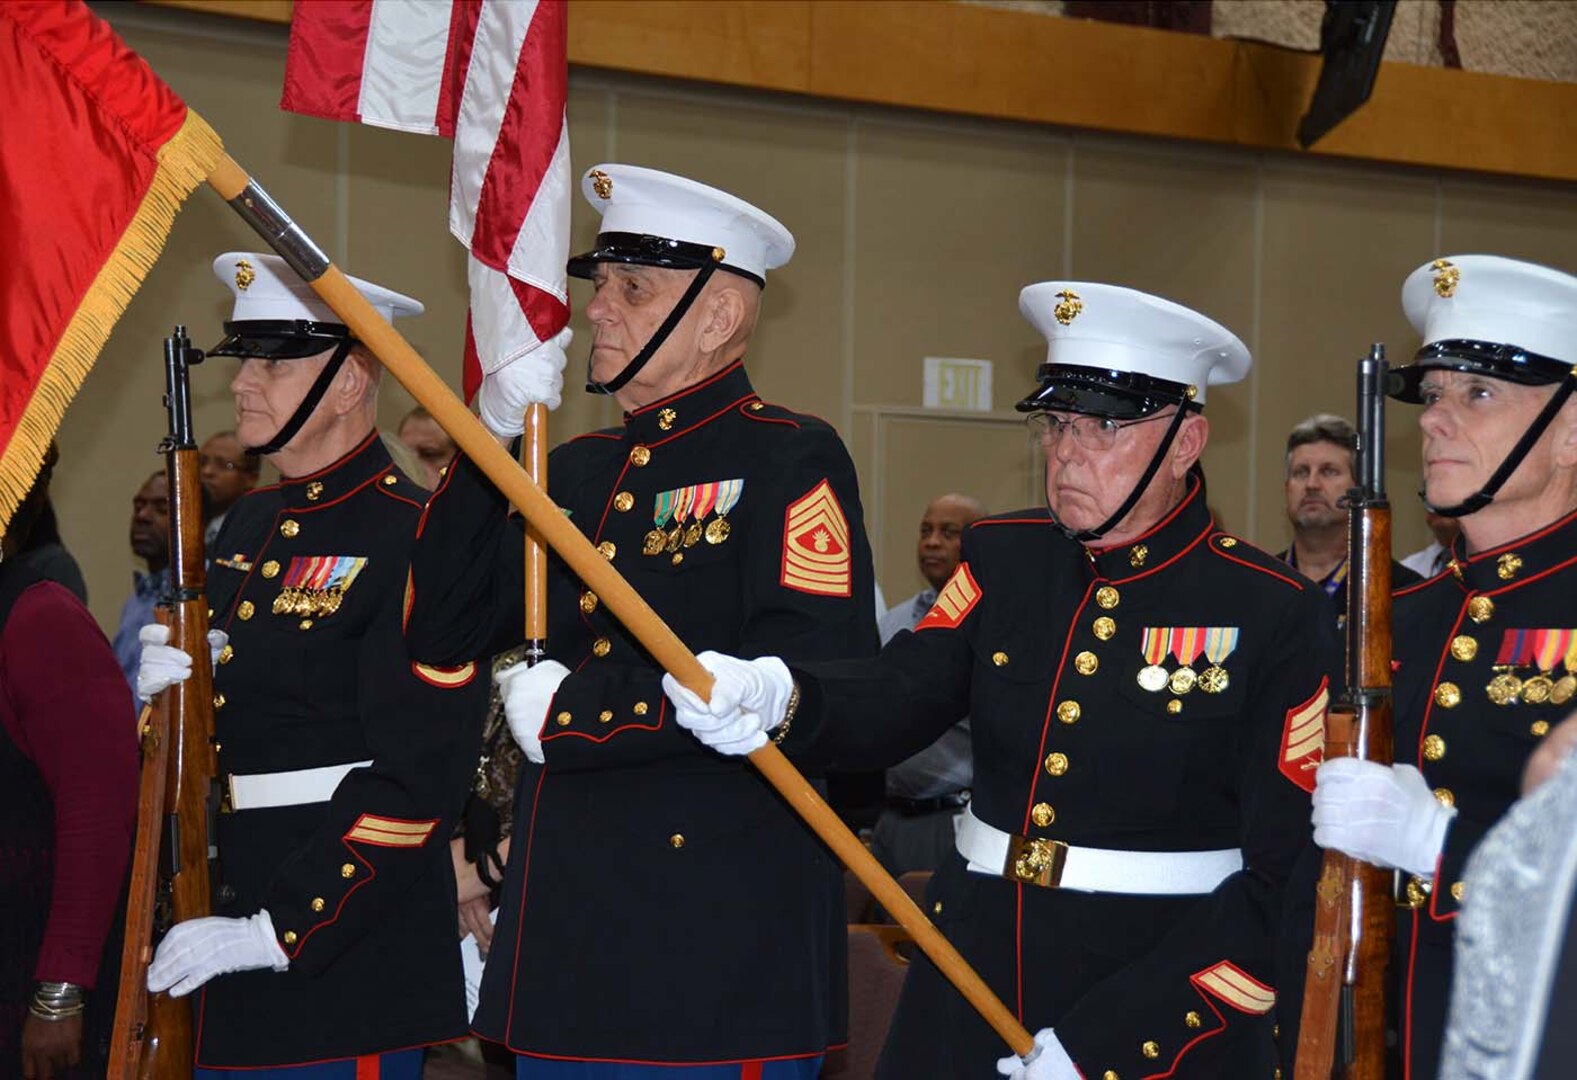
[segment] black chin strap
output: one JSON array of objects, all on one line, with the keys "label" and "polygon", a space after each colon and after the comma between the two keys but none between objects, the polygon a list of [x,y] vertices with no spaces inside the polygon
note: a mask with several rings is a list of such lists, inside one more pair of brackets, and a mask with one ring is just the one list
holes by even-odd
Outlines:
[{"label": "black chin strap", "polygon": [[247,454],[266,455],[276,453],[289,443],[298,432],[323,398],[334,378],[341,368],[354,342],[348,338],[341,341],[293,414],[276,434],[262,446],[244,448]]},{"label": "black chin strap", "polygon": [[1574,369],[1561,383],[1557,390],[1490,478],[1479,491],[1454,506],[1438,507],[1428,501],[1423,485],[1419,490],[1419,495],[1427,510],[1444,517],[1458,518],[1472,514],[1489,505],[1500,489],[1520,465],[1526,456],[1542,436],[1561,408],[1577,388],[1577,369]]},{"label": "black chin strap", "polygon": [[[1147,468],[1118,509],[1096,528],[1076,531],[1069,528],[1059,520],[1055,511],[1048,506],[1053,522],[1059,530],[1071,539],[1081,542],[1100,539],[1129,513],[1142,495],[1157,472],[1187,414],[1193,395],[1190,391],[1178,408]],[[1074,437],[1070,429],[1064,437]]]},{"label": "black chin strap", "polygon": [[694,279],[661,325],[634,359],[612,379],[604,383],[598,383],[591,378],[592,359],[588,357],[586,391],[590,393],[610,395],[623,388],[647,363],[683,318],[707,282],[720,264],[714,256],[713,260],[700,267]]}]

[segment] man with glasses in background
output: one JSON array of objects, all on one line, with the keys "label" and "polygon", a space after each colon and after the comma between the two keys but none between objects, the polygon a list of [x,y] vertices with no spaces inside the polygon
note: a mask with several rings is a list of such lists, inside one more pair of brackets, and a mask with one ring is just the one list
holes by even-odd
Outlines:
[{"label": "man with glasses in background", "polygon": [[[678,721],[722,753],[749,753],[771,736],[802,768],[890,766],[969,714],[976,775],[953,855],[932,880],[925,907],[937,925],[1037,1037],[1034,1053],[997,1062],[1003,1075],[1045,1080],[1162,1074],[1178,1078],[1271,1076],[1277,1068],[1275,958],[1284,883],[1309,834],[1304,823],[1338,646],[1324,593],[1271,556],[1213,526],[1198,460],[1206,444],[1205,387],[1243,379],[1251,358],[1235,335],[1203,315],[1160,298],[1110,285],[1050,281],[1023,290],[1019,308],[1050,342],[1037,387],[1021,403],[1046,462],[1046,506],[980,519],[965,533],[963,559],[926,618],[872,660],[788,666],[776,658],[699,657],[717,679],[708,704],[668,679]],[[977,1076],[1003,1052],[999,1038],[925,958],[912,965],[877,1075],[889,1078]]]},{"label": "man with glasses in background", "polygon": [[211,547],[231,507],[256,486],[260,473],[260,459],[257,454],[247,453],[234,431],[223,431],[210,436],[199,449],[200,482],[207,499],[209,516],[204,535],[205,549]]}]

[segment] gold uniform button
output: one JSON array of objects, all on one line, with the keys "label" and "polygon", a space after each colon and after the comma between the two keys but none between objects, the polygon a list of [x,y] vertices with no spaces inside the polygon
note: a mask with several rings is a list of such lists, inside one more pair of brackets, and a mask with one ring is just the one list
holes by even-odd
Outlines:
[{"label": "gold uniform button", "polygon": [[611,721],[614,715],[611,710],[602,710],[599,714],[598,719],[600,723],[607,723]]},{"label": "gold uniform button", "polygon": [[1544,720],[1536,720],[1530,726],[1530,733],[1537,737],[1542,737],[1547,734],[1549,727],[1549,723]]},{"label": "gold uniform button", "polygon": [[213,705],[216,710],[221,708],[225,705],[226,701],[224,694],[220,693],[215,693],[213,700]]},{"label": "gold uniform button", "polygon": [[1434,789],[1433,795],[1439,803],[1444,806],[1449,808],[1454,806],[1455,799],[1454,794],[1450,789],[1442,787]]},{"label": "gold uniform button", "polygon": [[1459,688],[1456,684],[1449,682],[1443,682],[1436,687],[1432,698],[1436,704],[1447,709],[1456,707],[1461,702],[1461,693]]},{"label": "gold uniform button", "polygon": [[354,877],[356,870],[354,864],[346,863],[341,866],[341,872],[342,878],[348,879]]},{"label": "gold uniform button", "polygon": [[261,572],[262,576],[266,579],[271,579],[277,576],[281,568],[279,563],[274,560],[269,560],[262,565]]},{"label": "gold uniform button", "polygon": [[670,846],[676,850],[682,848],[685,843],[685,839],[682,834],[676,833],[670,836],[669,840]]},{"label": "gold uniform button", "polygon": [[615,497],[613,503],[615,509],[620,512],[627,512],[633,508],[635,499],[632,494],[626,491],[621,491]]},{"label": "gold uniform button", "polygon": [[672,565],[677,566],[683,562],[684,558],[684,552],[675,552],[672,556],[671,561]]},{"label": "gold uniform button", "polygon": [[299,629],[303,631],[310,630],[314,624],[313,620],[309,618],[305,618],[300,621],[299,625]]},{"label": "gold uniform button", "polygon": [[218,657],[219,664],[223,665],[228,663],[233,659],[234,653],[234,648],[227,643],[221,650]]},{"label": "gold uniform button", "polygon": [[1007,665],[1010,659],[1007,653],[1001,651],[993,652],[992,661],[995,666],[1001,667]]},{"label": "gold uniform button", "polygon": [[1096,602],[1101,608],[1109,610],[1115,608],[1120,600],[1120,595],[1117,589],[1110,586],[1101,586],[1095,593]]},{"label": "gold uniform button", "polygon": [[643,716],[647,715],[649,708],[648,704],[644,701],[637,701],[632,708],[632,712],[638,716]]},{"label": "gold uniform button", "polygon": [[253,617],[255,610],[254,604],[250,601],[242,601],[237,609],[237,616],[243,621],[249,620]]},{"label": "gold uniform button", "polygon": [[604,559],[610,562],[614,560],[617,550],[616,545],[610,541],[602,541],[597,546],[598,551]]},{"label": "gold uniform button", "polygon": [[605,638],[599,638],[594,641],[592,649],[594,655],[600,658],[605,657],[611,652],[611,643],[609,639]]},{"label": "gold uniform button", "polygon": [[1119,1074],[1114,1070],[1106,1070],[1102,1075],[1102,1080],[1121,1080]]},{"label": "gold uniform button", "polygon": [[598,598],[594,592],[588,590],[582,593],[579,602],[580,611],[585,614],[591,614],[597,607],[599,602]]},{"label": "gold uniform button", "polygon": [[1056,711],[1059,721],[1065,724],[1072,724],[1078,721],[1081,715],[1081,707],[1077,701],[1066,700],[1058,704]]},{"label": "gold uniform button", "polygon": [[567,711],[561,711],[555,716],[555,721],[558,726],[566,726],[570,724],[572,720],[572,714]]},{"label": "gold uniform button", "polygon": [[1141,1052],[1146,1058],[1153,1059],[1158,1058],[1160,1051],[1159,1045],[1154,1040],[1147,1040],[1141,1046]]},{"label": "gold uniform button", "polygon": [[1186,1027],[1193,1029],[1197,1029],[1203,1024],[1200,1015],[1195,1011],[1190,1011],[1185,1014],[1184,1021]]},{"label": "gold uniform button", "polygon": [[300,533],[300,527],[298,522],[293,519],[287,519],[280,524],[280,534],[287,538],[294,538]]},{"label": "gold uniform button", "polygon": [[1035,825],[1045,828],[1055,822],[1055,810],[1050,804],[1042,802],[1034,805],[1031,812],[1031,818]]},{"label": "gold uniform button", "polygon": [[1469,601],[1468,612],[1471,619],[1476,623],[1484,623],[1493,616],[1495,608],[1494,602],[1488,596],[1475,596]]},{"label": "gold uniform button", "polygon": [[1439,761],[1445,756],[1446,750],[1445,740],[1437,734],[1430,734],[1423,740],[1423,755],[1427,761]]},{"label": "gold uniform button", "polygon": [[1238,542],[1236,538],[1228,536],[1229,537],[1223,537],[1220,541],[1220,546],[1227,549],[1234,548]]},{"label": "gold uniform button", "polygon": [[1054,777],[1060,777],[1068,771],[1069,765],[1069,760],[1066,754],[1059,752],[1053,752],[1045,758],[1044,766],[1048,774]]},{"label": "gold uniform button", "polygon": [[1174,715],[1180,714],[1183,708],[1183,702],[1175,698],[1168,701],[1166,707],[1168,713]]},{"label": "gold uniform button", "polygon": [[1092,631],[1097,638],[1103,641],[1110,640],[1115,634],[1117,629],[1115,620],[1107,616],[1102,616],[1095,619],[1092,626]]},{"label": "gold uniform button", "polygon": [[1450,888],[1450,893],[1453,899],[1460,904],[1463,900],[1465,895],[1465,884],[1461,881],[1456,881]]},{"label": "gold uniform button", "polygon": [[383,477],[382,483],[386,486],[395,486],[398,482],[398,477],[393,474],[388,474]]},{"label": "gold uniform button", "polygon": [[282,935],[282,942],[287,945],[292,945],[296,943],[298,939],[298,935],[293,930],[286,930]]},{"label": "gold uniform button", "polygon": [[1079,674],[1087,676],[1095,673],[1099,665],[1098,659],[1093,652],[1083,651],[1076,655],[1074,662],[1075,669]]},{"label": "gold uniform button", "polygon": [[764,403],[760,401],[754,401],[748,407],[751,412],[760,412],[764,407]]},{"label": "gold uniform button", "polygon": [[322,496],[324,489],[324,485],[320,482],[314,481],[308,484],[305,493],[307,499],[314,502],[319,500]]},{"label": "gold uniform button", "polygon": [[315,897],[310,903],[310,907],[313,912],[322,912],[326,905],[325,900],[321,897]]},{"label": "gold uniform button", "polygon": [[933,905],[933,914],[939,915],[943,912],[944,906],[942,901],[936,901]]},{"label": "gold uniform button", "polygon": [[1478,644],[1475,638],[1468,635],[1458,635],[1451,640],[1450,651],[1453,658],[1459,661],[1466,662],[1473,660],[1478,650]]},{"label": "gold uniform button", "polygon": [[651,459],[651,451],[645,445],[637,445],[629,452],[629,459],[632,464],[637,467],[643,467],[648,464]]}]

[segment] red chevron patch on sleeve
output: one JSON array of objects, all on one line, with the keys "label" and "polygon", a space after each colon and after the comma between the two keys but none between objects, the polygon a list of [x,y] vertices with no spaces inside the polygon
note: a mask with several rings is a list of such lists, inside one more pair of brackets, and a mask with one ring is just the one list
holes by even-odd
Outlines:
[{"label": "red chevron patch on sleeve", "polygon": [[852,557],[848,522],[829,482],[824,479],[804,495],[788,506],[785,515],[782,564],[780,582],[784,587],[811,594],[849,598],[852,593]]},{"label": "red chevron patch on sleeve", "polygon": [[956,628],[980,600],[982,591],[973,577],[967,562],[962,562],[939,593],[937,599],[929,611],[915,626],[915,631],[938,628]]},{"label": "red chevron patch on sleeve", "polygon": [[1279,768],[1292,783],[1311,794],[1315,786],[1315,771],[1322,762],[1325,738],[1325,724],[1329,703],[1328,679],[1322,679],[1318,688],[1308,701],[1287,711],[1278,761]]}]

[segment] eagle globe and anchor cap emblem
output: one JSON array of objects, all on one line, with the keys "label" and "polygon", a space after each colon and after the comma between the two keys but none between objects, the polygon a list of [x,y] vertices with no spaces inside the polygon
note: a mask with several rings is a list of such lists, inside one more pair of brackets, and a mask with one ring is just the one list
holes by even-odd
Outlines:
[{"label": "eagle globe and anchor cap emblem", "polygon": [[255,279],[256,275],[252,263],[246,259],[241,259],[236,262],[234,280],[237,287],[240,291],[246,291]]}]

